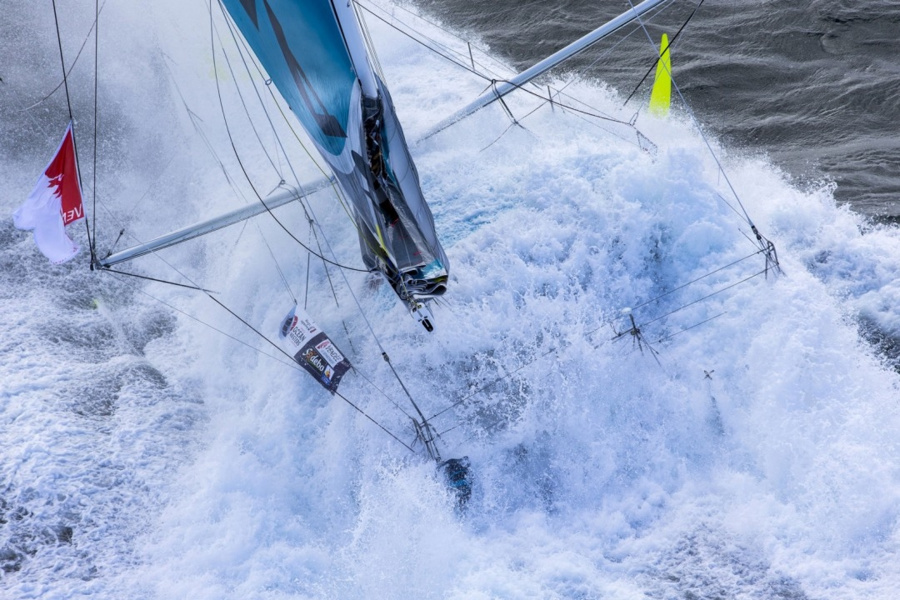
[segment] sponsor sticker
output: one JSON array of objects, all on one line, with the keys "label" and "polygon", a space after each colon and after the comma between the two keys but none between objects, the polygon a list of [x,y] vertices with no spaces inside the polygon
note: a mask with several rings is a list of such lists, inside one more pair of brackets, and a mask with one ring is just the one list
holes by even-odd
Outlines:
[{"label": "sponsor sticker", "polygon": [[295,306],[282,322],[280,333],[294,360],[313,376],[329,391],[335,392],[342,377],[351,367],[350,363],[335,345],[301,308]]},{"label": "sponsor sticker", "polygon": [[317,345],[316,348],[325,359],[331,367],[334,367],[341,362],[344,358],[343,356],[331,342],[328,338]]}]

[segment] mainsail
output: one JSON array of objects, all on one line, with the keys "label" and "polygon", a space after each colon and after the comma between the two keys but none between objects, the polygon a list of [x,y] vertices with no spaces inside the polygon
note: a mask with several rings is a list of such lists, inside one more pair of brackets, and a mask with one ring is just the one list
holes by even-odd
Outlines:
[{"label": "mainsail", "polygon": [[418,176],[387,88],[372,69],[353,9],[343,0],[223,0],[225,7],[330,168],[351,205],[366,267],[384,273],[401,299],[409,303],[413,312],[422,305],[416,301],[444,294],[450,265],[435,232],[433,217],[421,191]]}]

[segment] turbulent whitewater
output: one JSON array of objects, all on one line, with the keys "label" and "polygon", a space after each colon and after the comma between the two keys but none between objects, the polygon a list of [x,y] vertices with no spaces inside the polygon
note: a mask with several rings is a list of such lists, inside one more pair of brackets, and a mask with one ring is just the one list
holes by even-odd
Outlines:
[{"label": "turbulent whitewater", "polygon": [[[309,268],[308,304],[317,321],[372,383],[348,373],[340,390],[410,444],[409,420],[391,401],[403,399],[346,287],[350,286],[411,393],[429,416],[464,400],[434,420],[448,455],[469,455],[475,475],[474,493],[463,516],[431,463],[413,455],[345,403],[338,402],[200,293],[88,271],[86,259],[52,267],[8,218],[0,226],[0,456],[0,595],[12,598],[512,598],[893,598],[900,585],[899,377],[887,351],[900,334],[900,233],[836,206],[831,185],[801,190],[769,163],[713,144],[756,224],[777,246],[785,276],[753,279],[643,328],[661,364],[606,324],[650,298],[755,252],[740,219],[719,199],[724,183],[706,147],[674,102],[670,120],[640,116],[636,126],[659,147],[654,156],[620,130],[545,105],[515,128],[496,105],[411,148],[442,241],[455,270],[444,303],[435,308],[436,332],[427,335],[389,290],[354,272],[345,282],[332,271],[337,307],[320,261]],[[270,133],[261,135],[272,165],[245,120],[230,71],[213,71],[207,6],[166,1],[143,8],[139,16],[112,2],[102,12],[97,227],[101,251],[112,247],[120,230],[142,240],[251,200],[226,136],[216,93],[217,75],[242,158],[260,188],[274,189],[282,163]],[[2,209],[9,216],[27,195],[67,119],[61,92],[30,109],[60,81],[52,14],[30,4],[0,25],[0,105]],[[308,256],[270,220],[260,219],[169,250],[162,257],[273,338],[292,301],[270,256],[275,253],[294,294],[304,301]],[[480,93],[484,84],[371,18],[371,33],[404,130],[411,141]],[[634,312],[646,322],[759,271],[759,256]],[[92,55],[87,49],[72,72],[79,151],[92,147]],[[359,260],[356,233],[324,193],[312,203],[341,261]],[[621,94],[600,84],[576,81],[566,91],[620,119]],[[62,40],[71,62],[93,18],[60,2],[69,20]],[[152,256],[134,267],[151,276],[181,281],[179,273]],[[284,207],[285,222],[304,240],[309,232],[301,209]],[[318,172],[295,143],[290,158],[308,181]],[[538,104],[528,97],[508,102],[519,117]],[[455,43],[432,28],[429,36]]]}]

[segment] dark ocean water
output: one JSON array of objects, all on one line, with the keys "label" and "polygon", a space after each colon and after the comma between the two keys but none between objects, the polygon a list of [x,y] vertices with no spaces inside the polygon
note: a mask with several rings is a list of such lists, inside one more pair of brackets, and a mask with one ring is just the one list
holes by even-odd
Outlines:
[{"label": "dark ocean water", "polygon": [[[780,1],[706,0],[673,46],[673,76],[701,123],[732,148],[764,154],[803,185],[827,180],[837,183],[835,198],[866,214],[900,216],[900,50],[900,3],[896,0],[851,1],[847,0]],[[485,3],[468,0],[417,0],[416,4],[451,28],[461,29],[522,70],[627,9],[629,0],[494,0]],[[575,58],[566,68],[607,82],[627,97],[656,58],[644,33],[631,27]],[[648,28],[655,40],[665,31],[671,38],[695,9],[696,2],[675,2],[652,20]],[[650,94],[647,82],[631,102],[638,109]]]}]

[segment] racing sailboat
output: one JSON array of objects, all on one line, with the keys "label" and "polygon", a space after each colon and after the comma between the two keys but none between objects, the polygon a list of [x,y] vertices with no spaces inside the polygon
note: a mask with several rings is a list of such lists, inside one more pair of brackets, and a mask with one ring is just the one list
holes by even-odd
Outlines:
[{"label": "racing sailboat", "polygon": [[[242,221],[303,198],[336,182],[353,218],[365,267],[384,276],[410,313],[430,332],[435,324],[427,302],[446,293],[450,263],[437,235],[433,217],[421,189],[418,174],[387,88],[375,70],[351,0],[221,0],[224,7],[332,171],[333,177],[269,196],[256,205],[247,206],[96,260],[103,269]],[[507,95],[667,1],[646,0],[507,81],[494,85],[471,103],[430,130],[424,137],[429,137]]]},{"label": "racing sailboat", "polygon": [[[101,258],[94,258],[92,265],[104,269],[245,220],[306,197],[335,183],[355,226],[365,268],[382,275],[420,323],[430,332],[435,326],[427,302],[446,293],[450,264],[436,234],[434,219],[423,195],[415,165],[387,88],[374,69],[353,5],[349,0],[222,0],[222,4],[277,88],[331,170],[332,177],[260,199],[258,205],[250,205]],[[669,0],[646,0],[510,79],[494,82],[481,96],[430,130],[425,137],[432,136],[479,110],[526,86],[529,82]],[[334,394],[340,379],[352,366],[337,348],[298,306],[284,320],[280,334],[292,357]],[[442,461],[437,445],[439,434],[418,406],[403,386],[416,411],[412,419],[417,441],[442,468],[463,501],[470,491],[465,458]]]}]

